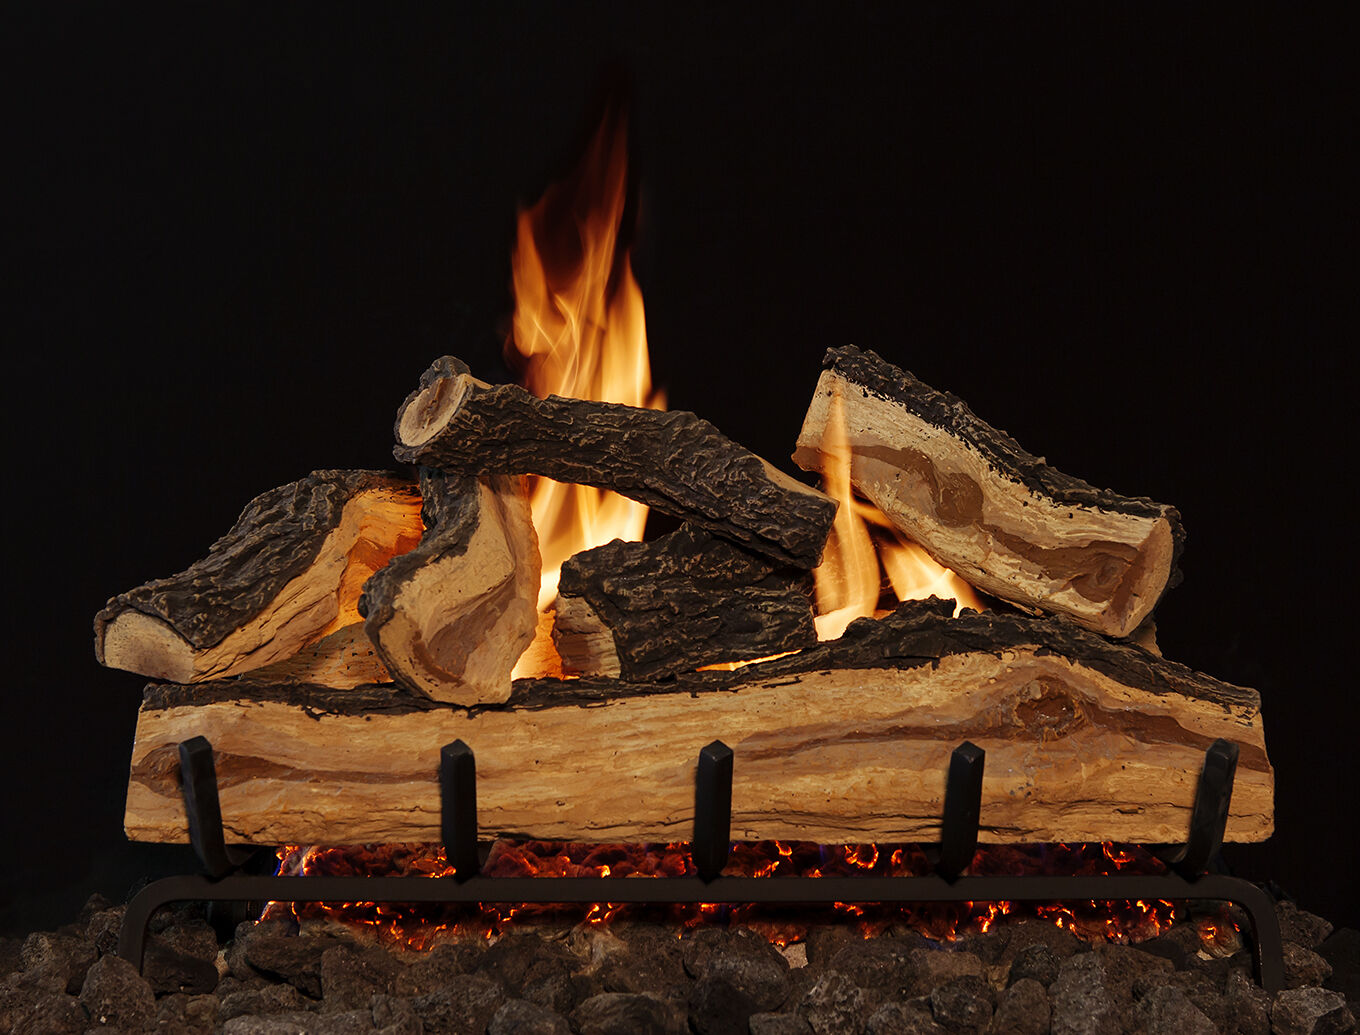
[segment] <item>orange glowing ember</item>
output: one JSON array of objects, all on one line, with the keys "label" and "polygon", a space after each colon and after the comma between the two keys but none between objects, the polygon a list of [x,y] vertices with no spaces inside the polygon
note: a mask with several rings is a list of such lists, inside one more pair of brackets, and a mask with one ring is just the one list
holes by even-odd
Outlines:
[{"label": "orange glowing ember", "polygon": [[[538,396],[556,395],[664,410],[665,396],[652,388],[642,295],[631,268],[628,250],[619,243],[627,194],[626,120],[612,111],[599,126],[580,164],[568,180],[550,187],[535,205],[519,214],[517,241],[512,262],[515,303],[511,338],[506,345],[507,360],[520,372],[522,385]],[[575,553],[618,539],[641,540],[649,508],[606,490],[532,478],[531,507],[543,562],[539,609],[545,612],[555,599],[562,563]]]},{"label": "orange glowing ember", "polygon": [[821,563],[814,573],[818,615],[815,622],[820,640],[836,639],[855,618],[876,616],[885,588],[898,602],[935,596],[956,601],[956,614],[966,607],[981,611],[984,606],[974,590],[953,572],[937,563],[917,544],[903,537],[876,506],[854,494],[851,482],[850,442],[839,397],[831,398],[829,417],[820,447],[823,491],[841,503]]},{"label": "orange glowing ember", "polygon": [[[615,918],[649,918],[672,922],[685,929],[708,923],[740,923],[781,944],[801,940],[815,923],[852,922],[863,937],[871,937],[902,923],[939,942],[990,929],[1004,919],[1049,922],[1088,942],[1134,943],[1154,937],[1189,915],[1184,905],[1163,901],[1092,901],[1055,904],[1010,903],[942,903],[911,905],[837,903],[829,907],[783,907],[754,904],[645,906],[601,903],[587,905],[497,904],[270,903],[264,917],[291,916],[298,920],[335,920],[367,931],[381,941],[423,950],[447,938],[493,938],[517,923],[529,921],[605,924]],[[541,841],[496,841],[481,872],[492,877],[609,877],[613,879],[690,876],[696,872],[687,845],[594,845]],[[778,878],[789,876],[919,876],[931,872],[931,863],[919,845],[821,845],[805,842],[735,842],[724,875]],[[1146,874],[1166,872],[1163,864],[1142,847],[1102,844],[979,847],[969,871],[978,875],[1100,875],[1123,871]],[[440,845],[401,844],[334,848],[288,846],[279,852],[281,874],[359,876],[365,875],[446,876],[452,873]],[[1224,956],[1242,947],[1237,925],[1225,912],[1194,920],[1206,952]]]}]

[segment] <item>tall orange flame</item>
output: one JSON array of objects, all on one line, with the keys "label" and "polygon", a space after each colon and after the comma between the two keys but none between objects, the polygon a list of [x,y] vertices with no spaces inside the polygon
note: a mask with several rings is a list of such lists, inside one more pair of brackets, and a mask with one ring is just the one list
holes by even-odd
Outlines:
[{"label": "tall orange flame", "polygon": [[[538,396],[556,395],[664,409],[664,395],[652,387],[641,291],[633,275],[629,253],[619,242],[627,195],[626,121],[620,113],[610,112],[597,129],[580,164],[568,180],[550,187],[533,207],[520,212],[512,265],[515,300],[511,338],[506,345],[507,358],[520,372],[523,385]],[[605,490],[537,478],[531,488],[531,506],[544,567],[538,609],[547,610],[555,599],[562,562],[577,552],[617,539],[641,540],[649,508]]]}]

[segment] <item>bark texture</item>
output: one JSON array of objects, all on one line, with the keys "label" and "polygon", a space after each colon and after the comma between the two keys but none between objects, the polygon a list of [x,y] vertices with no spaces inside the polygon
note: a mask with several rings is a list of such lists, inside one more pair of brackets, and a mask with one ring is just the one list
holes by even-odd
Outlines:
[{"label": "bark texture", "polygon": [[812,575],[804,570],[779,565],[687,524],[671,534],[649,543],[616,541],[576,555],[563,566],[558,595],[554,639],[567,673],[619,676],[627,680],[658,678],[720,662],[748,661],[811,646],[817,642],[811,601]]},{"label": "bark texture", "polygon": [[662,411],[552,396],[541,400],[515,385],[491,386],[472,377],[463,362],[448,356],[433,363],[396,417],[396,458],[461,474],[531,474],[609,489],[786,564],[808,569],[818,564],[837,506],[826,496],[788,476],[729,439],[708,422],[687,411]]},{"label": "bark texture", "polygon": [[95,618],[95,653],[102,664],[183,683],[220,678],[262,669],[294,656],[358,621],[357,603],[364,581],[393,557],[414,547],[421,536],[420,497],[415,484],[396,475],[373,471],[325,470],[267,492],[252,501],[230,531],[211,546],[206,556],[179,574],[151,582],[111,599]]}]

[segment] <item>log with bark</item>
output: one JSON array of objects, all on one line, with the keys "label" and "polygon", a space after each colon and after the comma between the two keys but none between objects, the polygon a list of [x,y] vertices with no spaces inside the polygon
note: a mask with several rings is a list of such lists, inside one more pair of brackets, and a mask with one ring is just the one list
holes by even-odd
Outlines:
[{"label": "log with bark", "polygon": [[126,830],[133,840],[185,841],[176,744],[198,734],[214,744],[228,839],[265,844],[436,841],[440,838],[439,747],[461,737],[476,752],[481,835],[603,842],[686,840],[693,821],[695,760],[701,747],[719,737],[735,750],[731,830],[736,840],[790,838],[832,843],[919,841],[938,838],[950,751],[968,739],[987,751],[980,822],[983,841],[1087,841],[1172,842],[1185,838],[1204,750],[1220,736],[1241,748],[1227,837],[1240,842],[1264,839],[1272,830],[1273,773],[1266,754],[1257,694],[1081,629],[1065,619],[971,612],[950,620],[951,602],[908,602],[883,621],[859,620],[838,641],[732,672],[691,673],[663,683],[630,684],[608,679],[519,680],[508,704],[461,710],[382,687],[343,690],[230,682],[148,688],[140,711],[127,799]]},{"label": "log with bark", "polygon": [[467,705],[507,700],[511,691],[511,672],[520,655],[535,636],[540,575],[539,552],[523,477],[494,476],[480,479],[422,469],[420,479],[426,534],[414,550],[397,557],[369,579],[358,604],[365,630],[394,678],[413,692],[436,700]]},{"label": "log with bark", "polygon": [[270,670],[285,680],[324,671],[328,682],[346,685],[387,678],[385,668],[355,639],[353,627],[361,621],[356,605],[365,581],[394,557],[414,547],[421,538],[420,495],[413,482],[384,472],[325,470],[264,493],[249,504],[231,530],[209,548],[207,555],[179,574],[145,584],[110,600],[95,618],[95,651],[102,664],[176,682],[196,682],[260,670],[294,658],[294,664]]},{"label": "log with bark", "polygon": [[654,542],[614,542],[575,555],[562,566],[553,636],[566,673],[619,676],[631,681],[663,677],[714,663],[748,661],[812,646],[817,640],[813,619],[811,572],[772,564],[768,560],[687,524]]},{"label": "log with bark", "polygon": [[810,569],[818,563],[834,517],[836,502],[779,470],[722,435],[712,424],[686,411],[662,411],[554,396],[540,400],[516,385],[493,386],[472,377],[466,365],[452,357],[442,357],[429,368],[397,414],[395,455],[398,459],[462,474],[530,474],[608,489],[742,545],[780,563]]},{"label": "log with bark", "polygon": [[1055,470],[979,419],[959,398],[933,389],[872,353],[849,347],[829,350],[793,458],[807,470],[822,470],[824,442],[838,409],[848,435],[852,483],[903,532],[972,585],[1025,608],[1064,614],[1086,627],[1120,638],[1129,635],[1148,616],[1164,592],[1178,580],[1177,560],[1184,537],[1178,512],[1173,507],[1100,489]]}]

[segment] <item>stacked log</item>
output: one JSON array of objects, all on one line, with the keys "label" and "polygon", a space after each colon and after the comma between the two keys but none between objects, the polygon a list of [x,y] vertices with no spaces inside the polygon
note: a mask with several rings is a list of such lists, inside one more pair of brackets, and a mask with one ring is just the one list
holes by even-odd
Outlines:
[{"label": "stacked log", "polygon": [[[692,825],[694,758],[715,737],[734,748],[733,836],[850,842],[930,840],[938,836],[948,755],[964,739],[987,750],[981,839],[1174,841],[1184,838],[1204,749],[1222,736],[1241,748],[1227,837],[1259,841],[1272,830],[1272,780],[1256,693],[1194,672],[1143,649],[1153,607],[1175,580],[1184,534],[1174,507],[1098,489],[1047,466],[958,401],[866,351],[831,349],[793,456],[805,470],[822,471],[832,441],[843,442],[852,483],[903,534],[1007,607],[959,615],[935,599],[855,622],[839,640],[816,644],[810,586],[836,515],[836,502],[755,456],[695,415],[552,397],[478,380],[453,356],[435,361],[397,412],[395,456],[416,473],[320,472],[259,497],[200,563],[113,599],[95,620],[99,659],[159,679],[144,692],[129,784],[126,830],[135,840],[184,840],[176,744],[200,734],[214,743],[227,837],[254,843],[438,840],[440,824],[437,760],[440,746],[461,738],[478,752],[479,823],[485,835],[603,841],[685,840]],[[523,484],[527,474],[608,488],[681,519],[677,531],[649,543],[610,543],[574,556],[563,568],[554,616],[536,615],[540,560]],[[515,661],[549,627],[567,677],[513,680]]]}]

